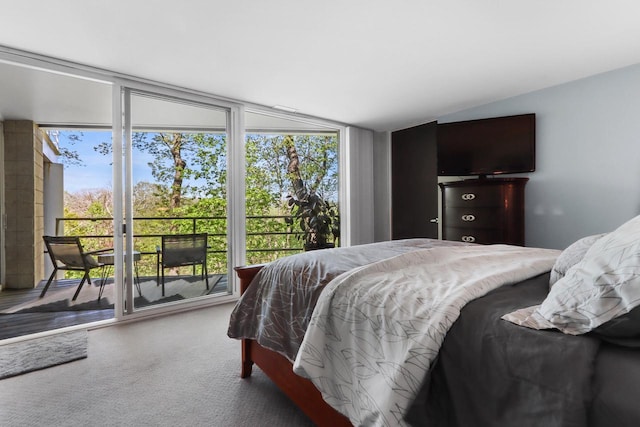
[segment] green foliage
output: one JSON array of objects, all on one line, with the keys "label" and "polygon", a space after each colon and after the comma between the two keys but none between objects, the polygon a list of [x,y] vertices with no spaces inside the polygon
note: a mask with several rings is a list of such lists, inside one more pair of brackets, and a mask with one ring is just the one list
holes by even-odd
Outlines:
[{"label": "green foliage", "polygon": [[291,208],[291,216],[286,218],[286,223],[290,225],[297,225],[303,234],[298,236],[299,239],[304,240],[305,249],[311,249],[324,248],[333,243],[339,238],[339,218],[337,204],[324,200],[321,195],[312,190],[307,194],[305,198],[299,199],[294,196],[289,196],[288,203]]},{"label": "green foliage", "polygon": [[[144,254],[139,265],[141,275],[155,276],[155,252],[162,234],[206,232],[210,235],[208,264],[209,272],[228,272],[227,211],[227,139],[225,134],[205,133],[167,133],[137,132],[133,135],[134,159],[137,151],[152,155],[148,163],[154,182],[137,182],[133,189],[134,222],[134,247]],[[292,189],[287,170],[287,153],[283,134],[248,134],[245,141],[246,163],[246,198],[247,262],[252,263],[266,262],[301,250],[300,239],[305,240],[299,226],[284,220],[292,215],[288,202]],[[339,224],[337,204],[338,162],[338,140],[335,134],[305,135],[293,135],[300,159],[300,171],[305,180],[313,186],[313,193],[327,196],[322,203],[316,203],[311,211],[321,210],[312,221],[324,223],[325,216],[330,219],[329,234],[335,239]],[[80,221],[66,221],[64,234],[87,236],[112,236],[111,203],[97,199],[85,204],[77,203],[70,209],[65,202],[65,218],[104,217],[106,220]],[[175,191],[176,172],[182,180],[179,188],[180,204],[172,207],[171,198]],[[111,156],[111,142],[103,142],[94,148],[99,153]],[[97,250],[103,242],[112,245],[112,239],[93,238],[85,240]],[[175,161],[178,147],[181,163]]]},{"label": "green foliage", "polygon": [[75,144],[82,141],[83,133],[81,132],[77,133],[73,132],[65,132],[61,133],[57,131],[49,131],[48,134],[51,139],[56,140],[61,137],[62,139],[59,149],[60,155],[62,162],[67,168],[72,166],[77,167],[84,166],[84,163],[75,149],[74,151]]},{"label": "green foliage", "polygon": [[[247,196],[251,195],[250,191],[255,188],[267,191],[273,196],[272,203],[278,204],[278,201],[285,201],[287,196],[292,190],[290,179],[287,170],[288,159],[285,135],[277,134],[248,134],[245,142],[246,156],[246,176]],[[327,200],[337,202],[338,194],[338,140],[336,134],[324,135],[302,134],[304,135],[292,135],[299,157],[301,178],[315,190],[323,194]],[[282,205],[286,213],[286,203]]]}]

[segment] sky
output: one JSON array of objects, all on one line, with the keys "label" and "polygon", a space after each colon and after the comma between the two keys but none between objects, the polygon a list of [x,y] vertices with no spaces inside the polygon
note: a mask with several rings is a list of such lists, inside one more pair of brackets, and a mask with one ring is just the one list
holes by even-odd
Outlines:
[{"label": "sky", "polygon": [[[64,190],[71,193],[84,190],[106,188],[113,189],[113,179],[112,158],[96,152],[93,148],[102,142],[111,142],[111,131],[87,131],[77,132],[61,132],[59,143],[61,147],[65,147],[78,153],[84,165],[78,166],[65,164],[64,171]],[[151,156],[134,149],[133,156],[133,173],[134,185],[141,181],[153,182],[154,180],[151,175],[151,168],[146,164],[152,160]],[[65,133],[72,133],[80,136],[81,140],[70,145],[69,139],[65,137]]]}]

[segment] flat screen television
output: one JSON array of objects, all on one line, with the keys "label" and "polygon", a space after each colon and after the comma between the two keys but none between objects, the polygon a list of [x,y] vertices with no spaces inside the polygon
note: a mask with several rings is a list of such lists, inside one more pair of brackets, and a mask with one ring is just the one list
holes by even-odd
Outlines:
[{"label": "flat screen television", "polygon": [[485,119],[438,124],[437,129],[437,160],[439,176],[481,176],[503,174],[531,172],[535,171],[535,114],[518,115]]}]

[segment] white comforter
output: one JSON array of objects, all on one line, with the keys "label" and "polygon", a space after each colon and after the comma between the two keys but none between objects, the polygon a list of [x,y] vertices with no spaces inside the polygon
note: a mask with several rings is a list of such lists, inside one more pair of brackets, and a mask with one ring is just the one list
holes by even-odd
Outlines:
[{"label": "white comforter", "polygon": [[451,247],[422,250],[405,254],[356,269],[336,277],[321,294],[294,364],[294,372],[311,379],[328,403],[349,417],[353,425],[374,426],[404,426],[403,415],[415,396],[449,329],[466,303],[506,284],[512,284],[549,271],[560,251],[501,245]]}]

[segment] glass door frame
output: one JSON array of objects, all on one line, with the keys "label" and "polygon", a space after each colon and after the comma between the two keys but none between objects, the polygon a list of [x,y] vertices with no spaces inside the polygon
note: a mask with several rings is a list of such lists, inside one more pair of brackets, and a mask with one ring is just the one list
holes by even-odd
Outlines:
[{"label": "glass door frame", "polygon": [[[116,80],[113,85],[113,171],[114,245],[115,314],[116,320],[128,319],[190,309],[202,306],[211,305],[214,298],[216,303],[230,302],[238,298],[239,290],[233,267],[245,264],[245,234],[244,213],[245,209],[244,188],[245,184],[244,147],[244,107],[240,104],[205,96],[195,93],[125,80]],[[227,191],[228,197],[227,228],[228,244],[227,273],[232,292],[227,295],[195,300],[168,306],[163,305],[137,310],[130,304],[125,305],[124,301],[133,301],[134,294],[133,277],[134,268],[133,259],[133,193],[132,148],[130,143],[132,135],[131,122],[131,95],[137,93],[143,93],[170,101],[183,102],[227,110],[227,166],[228,174]]]},{"label": "glass door frame", "polygon": [[[285,119],[306,122],[338,130],[340,137],[340,202],[344,210],[351,204],[348,182],[351,174],[347,165],[348,141],[346,124],[299,113],[286,113],[264,105],[218,97],[214,94],[188,89],[112,71],[26,51],[0,46],[0,62],[96,82],[111,85],[111,121],[113,152],[119,154],[113,156],[113,171],[112,180],[114,200],[114,250],[124,253],[123,214],[124,207],[122,202],[125,193],[123,169],[125,164],[122,154],[124,109],[123,94],[124,88],[153,92],[162,95],[230,108],[228,132],[229,143],[228,160],[230,167],[227,187],[229,195],[229,216],[228,227],[231,231],[229,245],[229,278],[233,291],[230,295],[185,303],[179,310],[236,301],[239,295],[238,282],[233,271],[233,266],[245,264],[245,236],[246,230],[244,217],[245,207],[245,163],[244,158],[245,110]],[[115,302],[114,318],[90,323],[88,327],[99,327],[159,314],[161,310],[127,313],[123,309],[123,274],[126,264],[122,257],[115,257]],[[341,242],[347,247],[350,237],[347,229],[351,217],[346,215],[342,220]],[[56,333],[74,329],[87,328],[86,324],[48,331],[47,333]],[[0,252],[0,275],[4,275],[4,253]],[[176,306],[162,311],[179,311]],[[21,339],[30,339],[34,335],[26,335]],[[2,208],[6,210],[3,199]],[[54,122],[47,125],[59,125]],[[128,189],[129,198],[132,192]]]}]

